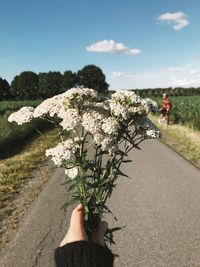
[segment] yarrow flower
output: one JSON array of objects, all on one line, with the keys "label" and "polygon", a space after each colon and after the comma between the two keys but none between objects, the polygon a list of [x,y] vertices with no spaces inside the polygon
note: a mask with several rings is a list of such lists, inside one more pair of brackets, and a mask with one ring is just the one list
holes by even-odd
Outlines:
[{"label": "yarrow flower", "polygon": [[111,111],[114,116],[118,117],[118,119],[127,120],[131,118],[136,115],[147,115],[149,111],[156,110],[157,106],[157,102],[150,100],[152,99],[143,99],[135,94],[135,92],[123,90],[118,91],[112,95],[111,99],[109,102]]},{"label": "yarrow flower", "polygon": [[147,116],[148,112],[156,110],[156,103],[150,99],[143,99],[135,94],[135,92],[122,90],[115,93],[107,100],[102,100],[97,97],[97,92],[92,89],[85,88],[81,89],[77,88],[73,88],[63,93],[44,100],[37,108],[25,107],[10,115],[9,121],[15,121],[20,125],[30,121],[35,118],[40,118],[52,121],[58,128],[59,136],[61,140],[55,147],[47,149],[45,153],[47,157],[51,157],[56,166],[64,168],[67,181],[69,194],[68,201],[64,205],[68,206],[76,202],[83,203],[84,207],[84,223],[87,232],[97,229],[98,223],[101,219],[103,215],[108,209],[105,204],[106,200],[110,197],[116,184],[116,180],[119,175],[125,175],[120,170],[120,166],[123,162],[127,162],[126,158],[130,150],[138,146],[143,140],[151,138],[156,138],[160,136],[160,131],[151,121]]},{"label": "yarrow flower", "polygon": [[78,168],[76,167],[71,167],[73,168],[65,169],[65,175],[69,177],[70,179],[74,179],[78,174]]},{"label": "yarrow flower", "polygon": [[78,110],[74,108],[69,108],[71,109],[67,109],[64,113],[63,119],[61,123],[60,124],[64,130],[71,130],[79,125],[81,121],[81,116],[79,114]]},{"label": "yarrow flower", "polygon": [[30,122],[33,117],[33,113],[34,109],[33,107],[23,107],[18,111],[13,113],[8,117],[8,121],[11,122],[15,122],[19,125],[22,125],[24,123]]},{"label": "yarrow flower", "polygon": [[63,165],[64,161],[73,161],[76,159],[75,155],[79,147],[78,145],[74,143],[72,139],[69,139],[60,143],[55,147],[53,148],[47,149],[45,154],[48,158],[48,156],[52,156],[52,161],[53,159],[54,164],[60,167]]},{"label": "yarrow flower", "polygon": [[65,99],[64,104],[65,108],[79,108],[79,109],[84,105],[91,102],[95,101],[97,98],[97,93],[95,90],[87,88],[80,89],[76,88],[71,88],[73,89],[68,90],[65,95]]}]

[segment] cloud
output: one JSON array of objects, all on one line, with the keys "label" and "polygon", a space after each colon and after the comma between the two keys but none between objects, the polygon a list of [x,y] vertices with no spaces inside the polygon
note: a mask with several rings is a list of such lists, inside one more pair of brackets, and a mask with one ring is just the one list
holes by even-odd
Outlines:
[{"label": "cloud", "polygon": [[165,13],[159,16],[158,19],[158,20],[166,22],[169,24],[173,24],[173,26],[174,30],[180,30],[188,25],[189,25],[189,20],[188,22],[187,15],[183,12],[177,12],[175,13]]},{"label": "cloud", "polygon": [[123,44],[124,43],[118,43],[113,40],[103,40],[90,45],[91,46],[86,47],[86,50],[90,52],[94,52],[109,53],[115,53],[122,54],[133,55],[133,56],[137,55],[141,53],[141,50],[135,48],[131,48],[131,49]]},{"label": "cloud", "polygon": [[166,69],[168,71],[166,72],[171,72],[176,73],[181,71],[181,69],[177,67],[170,67]]},{"label": "cloud", "polygon": [[175,87],[195,87],[200,86],[200,80],[191,79],[187,78],[179,79],[174,79],[173,77],[172,82],[172,86]]},{"label": "cloud", "polygon": [[189,74],[196,75],[196,74],[200,74],[200,70],[193,69],[189,71]]},{"label": "cloud", "polygon": [[120,72],[118,71],[117,71],[113,71],[112,74],[112,76],[116,77],[120,77],[124,75]]},{"label": "cloud", "polygon": [[127,51],[127,54],[132,55],[137,55],[141,54],[141,50],[137,49],[129,49],[131,50]]}]

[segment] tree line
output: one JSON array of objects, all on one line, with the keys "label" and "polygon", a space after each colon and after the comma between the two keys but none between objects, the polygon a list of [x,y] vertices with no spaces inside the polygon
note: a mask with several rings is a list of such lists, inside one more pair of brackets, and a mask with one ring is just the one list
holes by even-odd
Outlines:
[{"label": "tree line", "polygon": [[170,87],[168,88],[164,88],[146,89],[137,89],[132,91],[134,91],[139,95],[142,97],[161,97],[164,93],[170,96],[196,96],[200,95],[200,88],[196,88],[192,87],[188,88],[179,87],[175,87],[175,88]]},{"label": "tree line", "polygon": [[85,87],[92,88],[96,90],[101,93],[105,92],[109,86],[106,82],[106,79],[104,74],[100,68],[94,65],[87,65],[77,72],[73,72],[70,70],[64,72],[63,74],[57,71],[42,72],[38,74],[34,72],[30,71],[25,71],[15,76],[10,85],[5,79],[0,78],[0,100],[26,100],[45,99],[61,93],[73,87]]},{"label": "tree line", "polygon": [[[63,92],[73,87],[85,87],[92,88],[96,90],[102,95],[107,96],[114,91],[108,91],[109,86],[106,81],[106,78],[102,70],[98,67],[94,65],[87,65],[80,70],[76,72],[72,72],[71,70],[66,71],[63,73],[56,71],[42,72],[38,74],[34,72],[30,71],[25,71],[15,76],[10,85],[6,80],[7,79],[0,78],[0,100],[26,100],[45,99],[47,98]],[[173,88],[169,88],[141,89],[133,89],[136,93],[142,97],[160,97],[164,92],[170,96],[183,96],[200,95],[200,88],[185,88],[179,87]]]}]

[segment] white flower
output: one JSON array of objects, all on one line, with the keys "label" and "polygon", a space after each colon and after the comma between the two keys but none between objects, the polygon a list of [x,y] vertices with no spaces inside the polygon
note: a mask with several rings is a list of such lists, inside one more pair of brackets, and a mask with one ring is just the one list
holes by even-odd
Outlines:
[{"label": "white flower", "polygon": [[146,136],[150,138],[159,138],[160,136],[160,132],[159,131],[154,129],[154,131],[152,128],[151,130],[147,130],[146,132]]},{"label": "white flower", "polygon": [[67,109],[64,114],[63,117],[63,119],[61,123],[59,124],[61,125],[63,129],[67,130],[71,130],[80,124],[81,120],[81,116],[79,114],[77,109]]},{"label": "white flower", "polygon": [[65,109],[63,103],[66,92],[65,93],[57,95],[51,98],[49,98],[45,100],[39,105],[35,108],[34,113],[34,117],[40,117],[47,114],[51,116],[52,117],[55,115],[62,118],[63,114],[65,113]]},{"label": "white flower", "polygon": [[145,136],[148,138],[157,138],[161,137],[161,135],[160,131],[149,118],[145,117],[143,117],[141,118],[136,121],[135,122],[135,126],[138,127],[138,131],[139,131]]},{"label": "white flower", "polygon": [[79,147],[78,145],[74,143],[72,139],[69,139],[60,143],[55,147],[53,148],[47,149],[45,154],[48,158],[48,156],[52,156],[52,161],[53,159],[54,164],[60,167],[64,162],[64,161],[69,160],[75,160],[75,154],[77,150]]},{"label": "white flower", "polygon": [[157,102],[151,99],[147,98],[145,99],[149,107],[149,111],[154,112],[158,111],[158,106]]},{"label": "white flower", "polygon": [[132,119],[136,116],[146,116],[149,112],[150,111],[154,111],[154,113],[157,109],[157,103],[154,101],[150,99],[143,99],[135,94],[134,92],[130,91],[122,90],[118,91],[112,95],[111,99],[109,102],[110,108],[112,115],[116,117],[120,120],[127,120],[131,118]]},{"label": "white flower", "polygon": [[21,109],[16,112],[12,113],[8,118],[9,123],[10,122],[14,122],[13,121],[17,123],[19,125],[23,125],[21,124],[29,122],[31,121],[33,117],[33,113],[34,109],[33,107],[22,107]]},{"label": "white flower", "polygon": [[100,132],[101,131],[101,127],[102,121],[104,117],[101,113],[94,110],[91,110],[84,112],[82,119],[82,125],[85,129],[87,131],[91,133],[92,134],[96,134]]},{"label": "white flower", "polygon": [[118,103],[115,103],[111,101],[109,102],[111,113],[112,114],[117,117],[121,117],[125,120],[127,120],[129,117],[129,115],[125,107],[122,107],[124,106]]},{"label": "white flower", "polygon": [[72,88],[67,91],[66,91],[64,104],[66,108],[80,108],[84,105],[90,102],[92,102],[97,99],[97,93],[95,90],[87,88]]},{"label": "white flower", "polygon": [[101,142],[101,147],[102,151],[107,151],[111,153],[111,152],[115,152],[117,150],[117,146],[116,139],[114,136],[110,135],[105,135],[102,141]]},{"label": "white flower", "polygon": [[119,128],[119,124],[113,117],[109,117],[104,119],[103,118],[102,125],[102,129],[105,133],[110,134],[117,134],[117,132]]},{"label": "white flower", "polygon": [[65,169],[65,173],[70,179],[74,179],[78,174],[78,168],[77,167],[73,167],[69,169]]}]

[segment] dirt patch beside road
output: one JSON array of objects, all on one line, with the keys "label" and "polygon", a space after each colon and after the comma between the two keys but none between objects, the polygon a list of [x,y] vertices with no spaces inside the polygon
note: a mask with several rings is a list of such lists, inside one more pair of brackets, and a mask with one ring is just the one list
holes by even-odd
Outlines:
[{"label": "dirt patch beside road", "polygon": [[31,204],[36,198],[43,188],[51,176],[53,171],[53,164],[50,160],[45,160],[39,164],[37,169],[33,170],[33,171],[30,175],[30,177],[22,187],[18,193],[7,203],[5,203],[5,208],[3,209],[4,215],[4,219],[0,223],[0,254],[2,254],[5,248],[6,243],[8,243],[11,239],[21,222],[25,213],[26,213]]}]

